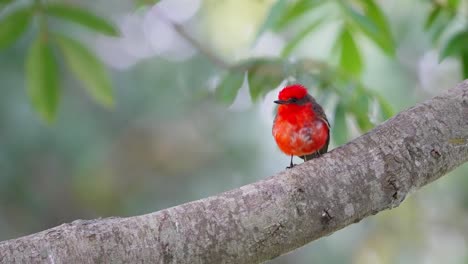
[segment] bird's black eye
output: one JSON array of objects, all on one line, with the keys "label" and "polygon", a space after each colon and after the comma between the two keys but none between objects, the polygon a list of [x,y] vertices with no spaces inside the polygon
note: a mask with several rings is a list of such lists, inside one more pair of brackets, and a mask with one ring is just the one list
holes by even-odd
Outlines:
[{"label": "bird's black eye", "polygon": [[293,97],[289,100],[293,103],[295,103],[299,100],[297,98]]}]

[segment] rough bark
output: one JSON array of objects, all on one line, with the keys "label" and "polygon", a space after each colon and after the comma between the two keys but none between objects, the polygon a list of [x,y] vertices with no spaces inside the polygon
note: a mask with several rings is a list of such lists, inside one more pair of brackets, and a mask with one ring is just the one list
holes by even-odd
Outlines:
[{"label": "rough bark", "polygon": [[258,182],[211,197],[145,215],[125,218],[111,218],[92,220],[79,220],[35,234],[0,243],[0,263],[256,263],[273,258],[333,232],[383,210],[398,206],[409,193],[440,177],[468,160],[468,80],[442,95],[402,112],[368,133],[322,156]]}]

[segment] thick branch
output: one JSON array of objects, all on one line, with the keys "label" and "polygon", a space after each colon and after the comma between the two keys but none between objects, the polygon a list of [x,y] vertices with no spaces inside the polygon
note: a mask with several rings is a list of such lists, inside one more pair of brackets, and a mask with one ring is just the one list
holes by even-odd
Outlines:
[{"label": "thick branch", "polygon": [[164,263],[254,263],[273,258],[386,209],[398,206],[408,193],[440,177],[468,160],[468,80],[444,94],[401,113],[363,136],[316,159],[255,183],[215,196],[145,215],[133,217],[75,221],[32,235],[0,243],[0,263],[7,263]]}]

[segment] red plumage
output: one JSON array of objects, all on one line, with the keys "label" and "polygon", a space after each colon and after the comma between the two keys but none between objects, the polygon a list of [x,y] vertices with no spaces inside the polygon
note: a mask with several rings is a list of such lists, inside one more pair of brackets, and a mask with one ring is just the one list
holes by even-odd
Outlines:
[{"label": "red plumage", "polygon": [[298,98],[302,98],[306,96],[307,94],[307,90],[303,85],[299,84],[294,84],[286,87],[279,92],[278,99],[283,100],[287,100],[293,97]]},{"label": "red plumage", "polygon": [[305,87],[299,84],[295,84],[287,86],[281,90],[278,96],[278,100],[274,102],[279,105],[272,132],[276,142],[281,151],[291,156],[291,162],[290,167],[293,167],[292,156],[298,156],[306,160],[316,157],[326,152],[328,148],[330,128],[327,118],[322,108],[308,92]]}]

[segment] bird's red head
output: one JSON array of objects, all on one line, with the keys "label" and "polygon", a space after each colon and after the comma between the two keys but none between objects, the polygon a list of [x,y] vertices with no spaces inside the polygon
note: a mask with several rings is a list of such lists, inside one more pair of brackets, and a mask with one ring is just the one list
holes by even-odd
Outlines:
[{"label": "bird's red head", "polygon": [[281,90],[279,94],[278,99],[283,100],[288,100],[292,98],[294,98],[301,99],[307,95],[307,89],[303,86],[300,84],[295,84],[287,86]]},{"label": "bird's red head", "polygon": [[305,99],[307,94],[307,90],[303,85],[297,84],[294,84],[287,86],[280,91],[278,97],[279,100],[275,101],[275,103],[280,104],[294,104]]}]

